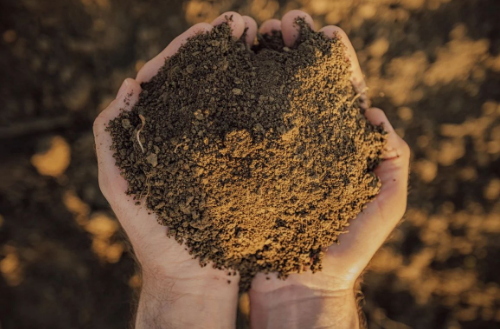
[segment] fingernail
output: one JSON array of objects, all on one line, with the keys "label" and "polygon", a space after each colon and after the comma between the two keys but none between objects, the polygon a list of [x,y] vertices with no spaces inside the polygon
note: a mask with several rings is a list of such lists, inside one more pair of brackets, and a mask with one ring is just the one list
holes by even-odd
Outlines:
[{"label": "fingernail", "polygon": [[117,94],[116,99],[118,99],[122,98],[125,94],[128,88],[129,83],[127,79],[122,83],[122,84]]}]

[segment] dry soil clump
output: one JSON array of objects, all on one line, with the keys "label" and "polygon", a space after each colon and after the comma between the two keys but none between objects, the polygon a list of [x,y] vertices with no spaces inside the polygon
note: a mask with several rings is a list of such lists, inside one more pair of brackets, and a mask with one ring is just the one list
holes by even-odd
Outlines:
[{"label": "dry soil clump", "polygon": [[299,39],[294,47],[286,48],[279,33],[259,38],[259,44],[250,50],[242,40],[233,40],[228,24],[217,26],[210,33],[197,35],[165,62],[164,66],[152,80],[143,84],[139,101],[130,112],[124,112],[109,124],[115,159],[129,185],[128,191],[155,213],[160,223],[168,227],[168,235],[185,244],[204,266],[211,260],[216,268],[236,269],[241,274],[240,289],[249,289],[251,278],[258,272],[278,272],[281,277],[308,269],[316,271],[321,269],[324,248],[334,243],[349,223],[379,192],[380,183],[373,171],[378,164],[385,141],[383,129],[372,125],[365,118],[350,80],[350,65],[344,54],[344,47],[338,38],[329,39],[299,23],[301,27]]}]

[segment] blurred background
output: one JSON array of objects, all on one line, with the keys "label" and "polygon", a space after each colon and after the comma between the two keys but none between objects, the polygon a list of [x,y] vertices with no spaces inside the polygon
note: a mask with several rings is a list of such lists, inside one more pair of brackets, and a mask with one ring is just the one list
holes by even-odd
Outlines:
[{"label": "blurred background", "polygon": [[[204,21],[209,22],[224,11],[233,10],[255,17],[258,23],[293,9],[303,9],[312,15],[317,26],[336,24],[343,28],[351,38],[366,76],[373,104],[385,110],[399,133],[412,147],[411,190],[407,215],[385,246],[374,257],[364,287],[369,328],[405,329],[410,328],[500,328],[500,322],[500,22],[500,0],[229,0],[218,1],[46,0],[0,0],[0,235],[0,328],[127,328],[132,315],[134,290],[141,284],[116,220],[98,188],[96,162],[91,128],[94,117],[113,99],[123,79],[135,76],[138,69],[190,25]],[[240,314],[239,328],[246,328],[245,314]]]}]

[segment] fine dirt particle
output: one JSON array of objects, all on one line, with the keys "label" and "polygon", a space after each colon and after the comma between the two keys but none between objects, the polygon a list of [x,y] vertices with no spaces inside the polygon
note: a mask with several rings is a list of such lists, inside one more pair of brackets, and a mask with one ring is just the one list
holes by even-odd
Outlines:
[{"label": "fine dirt particle", "polygon": [[378,164],[385,141],[384,129],[372,125],[366,120],[350,81],[350,66],[344,55],[344,47],[338,38],[328,39],[322,34],[311,31],[302,21],[297,22],[301,26],[299,39],[294,47],[285,48],[280,33],[259,37],[259,44],[251,50],[240,40],[233,40],[228,24],[217,26],[208,34],[196,35],[172,57],[152,80],[143,84],[139,101],[130,112],[124,112],[109,123],[115,159],[129,185],[127,193],[144,200],[148,208],[156,213],[159,222],[169,228],[168,235],[187,245],[203,267],[211,260],[215,267],[237,270],[241,274],[240,289],[247,290],[256,272],[278,272],[280,279],[294,272],[321,270],[323,248],[335,243],[348,224],[379,193],[380,183],[373,170]]}]

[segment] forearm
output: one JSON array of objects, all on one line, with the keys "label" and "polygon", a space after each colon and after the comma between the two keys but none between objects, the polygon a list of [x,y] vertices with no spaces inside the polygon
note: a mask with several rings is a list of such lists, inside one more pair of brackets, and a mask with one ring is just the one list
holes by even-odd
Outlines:
[{"label": "forearm", "polygon": [[225,289],[233,289],[233,287],[216,287],[216,285],[208,286],[211,284],[198,283],[194,285],[188,282],[173,282],[166,280],[151,280],[145,279],[140,297],[136,320],[136,329],[153,329],[214,328],[231,329],[235,327],[236,319],[236,313],[237,297],[232,300],[221,296],[227,296],[220,292]]},{"label": "forearm", "polygon": [[354,329],[359,328],[359,321],[355,299],[353,292],[338,292],[333,293],[319,292],[313,292],[303,287],[294,286],[288,287],[269,293],[251,293],[251,323],[253,329],[290,329],[299,328],[324,329],[328,328],[343,329]]}]

